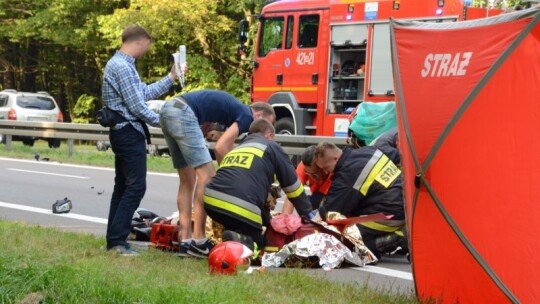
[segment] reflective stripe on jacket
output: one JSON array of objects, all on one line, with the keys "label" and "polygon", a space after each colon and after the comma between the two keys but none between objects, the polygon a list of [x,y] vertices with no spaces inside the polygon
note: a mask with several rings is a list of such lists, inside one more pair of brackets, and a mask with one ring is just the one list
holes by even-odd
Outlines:
[{"label": "reflective stripe on jacket", "polygon": [[307,216],[311,211],[311,205],[298,178],[294,167],[289,158],[278,144],[265,138],[259,134],[250,134],[240,145],[225,155],[220,167],[210,183],[206,186],[204,199],[205,207],[224,215],[234,217],[256,227],[261,225],[265,226],[269,225],[270,216],[265,207],[267,196],[275,177],[276,177],[287,196],[296,207],[300,215]]},{"label": "reflective stripe on jacket", "polygon": [[402,192],[402,177],[400,169],[391,161],[385,153],[375,147],[368,146],[357,149],[344,149],[342,154],[335,167],[331,186],[326,198],[326,202],[321,208],[321,214],[330,211],[336,211],[348,216],[355,216],[382,212],[388,215],[392,214],[395,220],[401,220],[405,218],[403,193]]}]

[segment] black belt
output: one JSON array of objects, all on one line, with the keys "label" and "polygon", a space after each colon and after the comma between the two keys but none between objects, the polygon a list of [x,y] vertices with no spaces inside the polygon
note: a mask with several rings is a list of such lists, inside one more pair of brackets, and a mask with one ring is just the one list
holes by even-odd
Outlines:
[{"label": "black belt", "polygon": [[150,145],[151,143],[150,133],[147,125],[143,120],[139,119],[138,119],[134,121],[132,120],[128,120],[119,113],[115,111],[111,110],[112,113],[115,120],[118,125],[118,123],[127,122],[136,122],[140,123],[143,129],[146,139],[147,144]]}]

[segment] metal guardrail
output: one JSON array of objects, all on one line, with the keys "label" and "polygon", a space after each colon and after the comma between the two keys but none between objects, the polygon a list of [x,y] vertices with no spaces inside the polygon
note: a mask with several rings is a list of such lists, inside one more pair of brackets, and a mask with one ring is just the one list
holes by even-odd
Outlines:
[{"label": "metal guardrail", "polygon": [[[73,144],[74,140],[103,141],[109,141],[109,129],[97,124],[54,123],[52,122],[28,122],[0,120],[0,134],[6,135],[6,149],[11,149],[11,136],[24,136],[44,138],[52,138],[67,139],[68,149],[68,155],[71,156],[73,152]],[[301,155],[305,148],[311,145],[324,141],[333,143],[338,146],[343,147],[347,145],[345,137],[313,136],[281,135],[276,135],[275,139],[284,149],[287,154],[292,155]],[[167,145],[161,129],[150,127],[150,131],[152,144],[159,145]],[[215,143],[209,142],[210,149],[213,149]]]}]

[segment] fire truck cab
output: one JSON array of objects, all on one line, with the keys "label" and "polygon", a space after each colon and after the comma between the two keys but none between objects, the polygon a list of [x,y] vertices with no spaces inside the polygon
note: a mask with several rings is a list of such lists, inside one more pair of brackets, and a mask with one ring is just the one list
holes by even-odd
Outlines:
[{"label": "fire truck cab", "polygon": [[[376,1],[354,0],[282,0],[273,2],[264,6],[260,15],[253,60],[253,72],[251,82],[251,102],[262,101],[272,104],[276,112],[276,131],[281,134],[346,136],[349,124],[348,116],[362,101],[394,101],[394,92],[389,23],[390,18],[410,19],[426,22],[451,22],[465,19],[468,11],[461,0],[382,0]],[[239,35],[240,48],[244,48],[248,26],[247,21],[241,21]]]}]

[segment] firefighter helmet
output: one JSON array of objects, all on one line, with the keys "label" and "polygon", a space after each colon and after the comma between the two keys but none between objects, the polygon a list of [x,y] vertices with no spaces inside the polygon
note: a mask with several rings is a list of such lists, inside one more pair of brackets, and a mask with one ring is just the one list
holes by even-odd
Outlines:
[{"label": "firefighter helmet", "polygon": [[249,269],[250,263],[250,257],[254,254],[251,250],[239,242],[231,241],[225,241],[215,246],[210,252],[208,258],[208,266],[211,274],[235,274],[236,272]]}]

